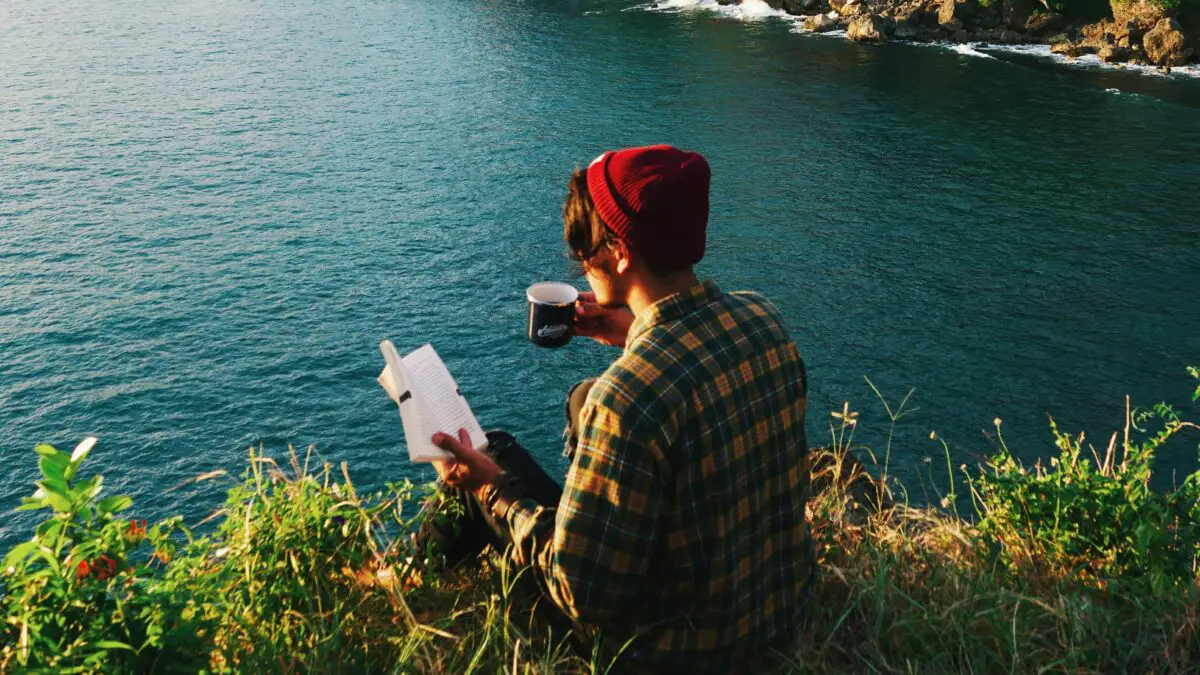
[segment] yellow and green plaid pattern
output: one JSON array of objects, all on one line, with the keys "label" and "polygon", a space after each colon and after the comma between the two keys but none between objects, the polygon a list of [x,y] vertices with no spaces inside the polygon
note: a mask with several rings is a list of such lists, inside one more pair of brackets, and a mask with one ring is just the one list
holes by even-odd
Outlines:
[{"label": "yellow and green plaid pattern", "polygon": [[637,318],[629,333],[625,351],[596,382],[581,413],[579,441],[558,509],[539,508],[533,501],[520,501],[507,512],[517,561],[534,567],[557,605],[575,621],[601,627],[607,642],[643,636],[632,644],[638,661],[660,672],[729,672],[796,628],[802,598],[812,577],[813,559],[805,516],[808,476],[804,425],[806,385],[803,363],[774,306],[753,293],[723,293],[710,281],[658,302]]}]

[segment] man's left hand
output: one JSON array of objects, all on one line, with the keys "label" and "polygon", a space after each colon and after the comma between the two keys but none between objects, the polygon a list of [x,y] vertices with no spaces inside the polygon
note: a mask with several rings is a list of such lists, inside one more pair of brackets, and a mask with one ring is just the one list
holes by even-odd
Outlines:
[{"label": "man's left hand", "polygon": [[469,433],[464,429],[459,429],[457,439],[448,434],[439,432],[433,436],[432,442],[440,448],[454,455],[453,459],[434,463],[439,476],[449,485],[475,492],[484,486],[490,484],[502,471],[493,459],[484,453],[472,447]]}]

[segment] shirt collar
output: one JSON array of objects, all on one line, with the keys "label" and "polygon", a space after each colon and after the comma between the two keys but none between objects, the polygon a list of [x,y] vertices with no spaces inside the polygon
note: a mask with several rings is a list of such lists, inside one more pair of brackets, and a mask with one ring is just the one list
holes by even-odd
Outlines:
[{"label": "shirt collar", "polygon": [[713,280],[705,280],[688,289],[663,298],[654,303],[635,319],[628,332],[626,345],[630,345],[642,334],[654,326],[676,320],[703,307],[716,301],[723,293]]}]

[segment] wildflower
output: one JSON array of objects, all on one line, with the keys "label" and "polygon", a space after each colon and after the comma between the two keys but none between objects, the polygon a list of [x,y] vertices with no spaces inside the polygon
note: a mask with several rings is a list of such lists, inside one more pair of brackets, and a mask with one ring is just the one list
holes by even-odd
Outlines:
[{"label": "wildflower", "polygon": [[76,578],[78,582],[90,576],[98,580],[103,581],[115,576],[116,572],[116,561],[107,555],[102,555],[91,561],[84,560],[80,562],[76,569]]},{"label": "wildflower", "polygon": [[950,506],[950,501],[948,497],[943,497],[940,503],[942,508],[949,508]]},{"label": "wildflower", "polygon": [[856,426],[859,415],[858,411],[852,412],[849,408],[849,403],[845,401],[843,409],[840,413],[835,411],[830,414],[835,419],[842,420],[843,425],[852,427]]},{"label": "wildflower", "polygon": [[1050,462],[1051,466],[1056,466],[1060,463],[1059,462],[1057,458],[1052,457],[1051,459],[1050,457]]},{"label": "wildflower", "polygon": [[993,421],[994,426],[998,428],[1002,425],[1002,421],[999,417],[995,417]]},{"label": "wildflower", "polygon": [[165,564],[169,562],[171,558],[170,552],[165,549],[156,549],[153,556],[162,563]]},{"label": "wildflower", "polygon": [[930,434],[929,436],[930,440],[937,440],[937,438],[936,431],[931,430]]},{"label": "wildflower", "polygon": [[101,555],[95,562],[92,568],[94,577],[102,582],[116,575],[116,561],[107,555]]},{"label": "wildflower", "polygon": [[134,543],[141,541],[146,535],[147,521],[143,519],[140,522],[135,520],[130,520],[128,531],[126,535],[126,539],[131,542]]},{"label": "wildflower", "polygon": [[931,464],[932,460],[933,459],[929,456],[925,456],[923,460],[924,464]]}]

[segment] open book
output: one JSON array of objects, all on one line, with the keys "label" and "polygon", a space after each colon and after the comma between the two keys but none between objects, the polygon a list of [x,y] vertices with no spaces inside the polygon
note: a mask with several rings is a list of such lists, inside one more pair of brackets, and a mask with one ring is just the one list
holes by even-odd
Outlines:
[{"label": "open book", "polygon": [[449,459],[453,456],[432,444],[432,437],[438,431],[457,437],[458,429],[467,429],[474,448],[480,449],[487,444],[486,436],[446,367],[432,346],[428,344],[401,358],[391,341],[385,340],[379,345],[387,366],[377,379],[393,400],[398,404],[410,460],[416,462],[428,462]]}]

